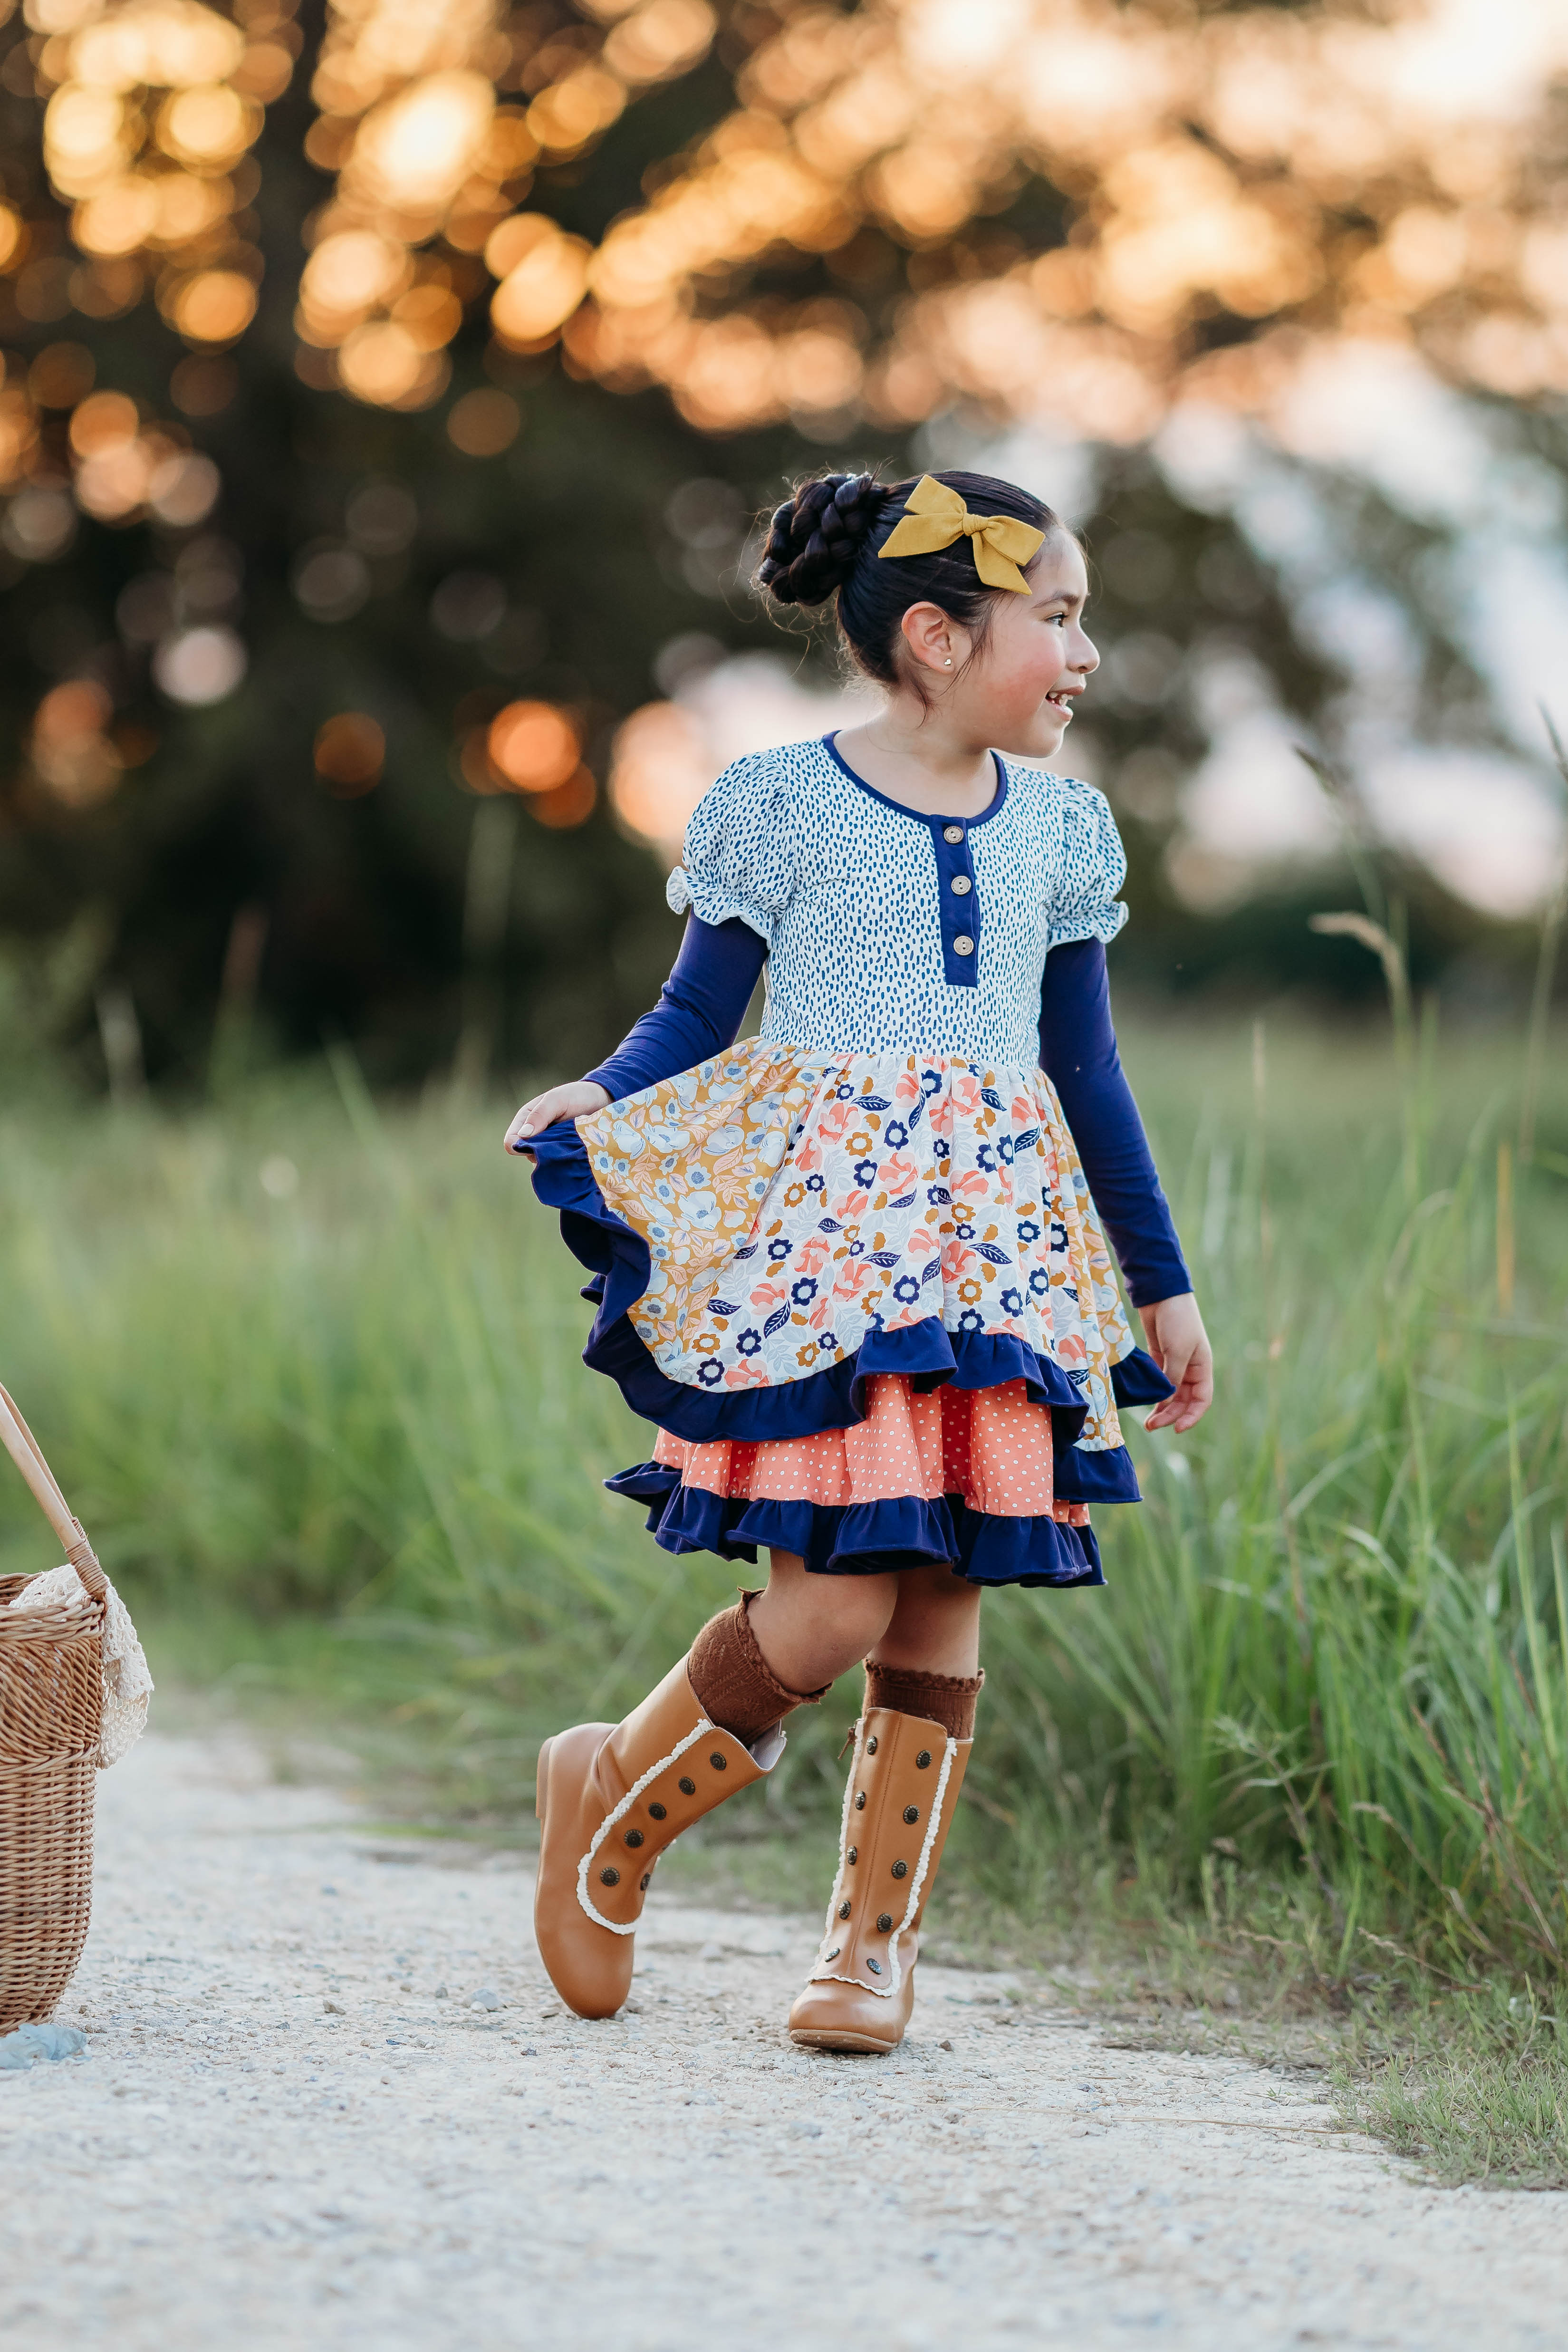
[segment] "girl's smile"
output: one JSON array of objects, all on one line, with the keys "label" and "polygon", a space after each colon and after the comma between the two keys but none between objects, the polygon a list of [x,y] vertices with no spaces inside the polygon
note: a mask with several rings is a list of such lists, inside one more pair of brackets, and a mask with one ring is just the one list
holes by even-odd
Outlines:
[{"label": "girl's smile", "polygon": [[1088,583],[1082,550],[1067,531],[1056,530],[1047,540],[1029,573],[1030,594],[998,596],[985,641],[976,648],[959,687],[982,696],[995,749],[1049,759],[1059,749],[1077,700],[1099,662],[1098,651],[1082,625]]}]

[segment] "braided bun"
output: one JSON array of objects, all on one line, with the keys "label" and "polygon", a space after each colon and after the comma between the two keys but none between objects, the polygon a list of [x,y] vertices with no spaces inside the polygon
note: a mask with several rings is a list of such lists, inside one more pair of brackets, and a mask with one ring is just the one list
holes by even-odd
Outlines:
[{"label": "braided bun", "polygon": [[[892,689],[907,687],[924,701],[919,671],[906,661],[902,625],[912,606],[934,604],[967,631],[977,648],[983,647],[995,606],[1009,601],[1007,593],[988,587],[978,573],[969,540],[961,536],[954,545],[883,562],[877,560],[917,483],[913,479],[883,486],[872,474],[833,474],[807,481],[775,512],[755,583],[778,604],[820,605],[835,595],[839,634],[854,664],[865,676]],[[1013,517],[1046,535],[1062,528],[1056,514],[1032,493],[998,478],[953,469],[933,478],[959,495],[971,515]]]},{"label": "braided bun", "polygon": [[831,475],[806,482],[773,515],[766,549],[756,579],[776,603],[814,606],[826,601],[849,580],[862,542],[885,506],[890,493],[869,474]]}]

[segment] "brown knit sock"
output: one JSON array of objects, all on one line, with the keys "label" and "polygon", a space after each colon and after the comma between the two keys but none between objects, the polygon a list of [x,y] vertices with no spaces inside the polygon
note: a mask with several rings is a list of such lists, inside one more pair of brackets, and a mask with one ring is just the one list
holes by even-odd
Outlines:
[{"label": "brown knit sock", "polygon": [[885,1666],[868,1661],[866,1664],[866,1707],[886,1709],[940,1723],[952,1738],[967,1741],[973,1737],[977,1700],[984,1680],[983,1671],[969,1679]]},{"label": "brown knit sock", "polygon": [[712,1722],[748,1744],[801,1705],[819,1703],[827,1689],[803,1694],[788,1689],[770,1670],[761,1654],[747,1614],[753,1594],[744,1593],[739,1602],[717,1615],[700,1631],[688,1657],[687,1672],[700,1706]]}]

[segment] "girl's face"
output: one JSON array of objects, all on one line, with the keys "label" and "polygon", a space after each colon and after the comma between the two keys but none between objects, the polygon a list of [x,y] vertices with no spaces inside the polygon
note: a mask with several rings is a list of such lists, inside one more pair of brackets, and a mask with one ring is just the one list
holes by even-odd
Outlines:
[{"label": "girl's face", "polygon": [[[988,635],[977,653],[967,632],[943,615],[946,643],[925,651],[904,623],[913,650],[927,668],[941,672],[950,650],[956,677],[942,701],[943,710],[967,732],[971,719],[977,738],[1000,751],[1049,761],[1058,752],[1071,719],[1073,706],[1101,658],[1082,624],[1088,585],[1082,551],[1064,530],[1050,535],[1029,573],[1030,595],[1002,592],[994,597]],[[936,618],[936,607],[925,604],[915,611]]]}]

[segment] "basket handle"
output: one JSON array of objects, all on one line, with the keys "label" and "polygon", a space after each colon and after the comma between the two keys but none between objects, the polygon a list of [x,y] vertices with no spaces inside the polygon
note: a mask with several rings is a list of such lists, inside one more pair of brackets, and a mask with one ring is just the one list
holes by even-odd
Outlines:
[{"label": "basket handle", "polygon": [[0,1437],[66,1550],[67,1561],[74,1567],[89,1597],[101,1600],[107,1584],[84,1528],[72,1513],[41,1451],[9,1393],[0,1384]]}]

